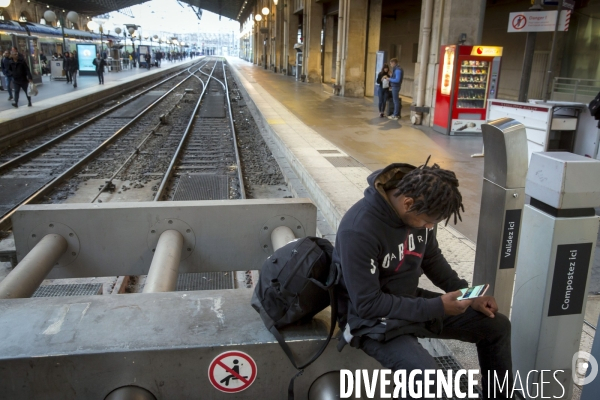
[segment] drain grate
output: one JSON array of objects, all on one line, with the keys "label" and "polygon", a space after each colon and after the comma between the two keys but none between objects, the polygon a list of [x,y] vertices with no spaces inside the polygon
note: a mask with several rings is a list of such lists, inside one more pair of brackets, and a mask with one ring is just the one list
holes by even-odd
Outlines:
[{"label": "drain grate", "polygon": [[220,94],[218,95],[211,95],[207,96],[206,100],[202,104],[199,116],[202,118],[225,118],[225,96]]},{"label": "drain grate", "polygon": [[103,284],[66,284],[62,285],[52,285],[40,286],[35,292],[32,297],[57,297],[76,296],[97,295],[101,294]]},{"label": "drain grate", "polygon": [[0,179],[0,216],[1,216],[7,213],[18,204],[37,191],[42,186],[53,177],[47,177],[45,178],[4,178]]},{"label": "drain grate", "polygon": [[199,174],[181,176],[179,181],[173,199],[175,201],[198,200],[220,200],[229,199],[228,177],[223,175]]},{"label": "drain grate", "polygon": [[133,118],[139,114],[143,110],[167,92],[165,91],[151,91],[128,104],[124,106],[110,115],[111,118]]},{"label": "drain grate", "polygon": [[[440,357],[436,357],[434,358],[440,369],[445,370],[450,370],[454,371],[453,378],[457,372],[462,369],[461,365],[458,362],[454,357],[450,356],[442,356]],[[468,393],[469,388],[467,375],[462,375],[460,381],[460,389],[462,393]],[[479,387],[475,387],[476,393],[479,397],[477,398],[483,398],[483,394]],[[442,394],[442,397],[438,400],[453,400],[457,398],[449,399]]]},{"label": "drain grate", "polygon": [[337,150],[319,150],[317,151],[321,154],[342,154]]},{"label": "drain grate", "polygon": [[178,278],[176,291],[212,290],[223,289],[234,289],[233,272],[209,272],[207,273],[189,273],[179,274]]},{"label": "drain grate", "polygon": [[354,159],[350,157],[325,157],[332,165],[339,168],[346,167],[362,167],[364,166]]}]

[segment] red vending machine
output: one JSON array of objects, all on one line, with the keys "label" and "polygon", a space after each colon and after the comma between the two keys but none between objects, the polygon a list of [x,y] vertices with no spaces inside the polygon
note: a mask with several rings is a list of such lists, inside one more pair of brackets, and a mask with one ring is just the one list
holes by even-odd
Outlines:
[{"label": "red vending machine", "polygon": [[481,124],[486,122],[486,110],[487,100],[496,98],[502,52],[503,47],[486,46],[446,45],[441,47],[440,56],[433,128],[438,132],[450,135],[470,133],[481,133]]}]

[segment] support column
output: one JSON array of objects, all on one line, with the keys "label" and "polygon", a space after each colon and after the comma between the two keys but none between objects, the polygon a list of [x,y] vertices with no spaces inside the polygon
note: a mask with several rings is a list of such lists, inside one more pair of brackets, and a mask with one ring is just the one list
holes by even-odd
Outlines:
[{"label": "support column", "polygon": [[276,71],[280,73],[286,67],[283,61],[284,40],[284,12],[283,3],[278,3],[276,7],[276,32],[275,51],[276,55],[275,62]]},{"label": "support column", "polygon": [[341,95],[349,97],[363,97],[365,94],[365,52],[366,46],[367,24],[368,2],[361,0],[347,0],[346,5],[345,18],[339,23],[345,25],[345,43],[342,43],[342,59],[341,82],[342,82]]},{"label": "support column", "polygon": [[334,36],[336,33],[334,30],[334,16],[327,16],[326,19],[324,35],[324,54],[323,52],[324,61],[323,82],[328,84],[331,83],[334,78],[332,69],[334,49]]},{"label": "support column", "polygon": [[306,29],[305,34],[305,50],[304,74],[307,76],[308,82],[321,82],[322,78],[321,67],[322,67],[321,58],[321,37],[323,14],[323,6],[315,0],[305,0],[305,25]]},{"label": "support column", "polygon": [[374,86],[377,73],[376,68],[376,54],[379,49],[382,13],[382,0],[371,0],[370,3],[368,24],[367,37],[367,54],[366,67],[365,90],[365,96],[371,97],[375,95],[374,90]]},{"label": "support column", "polygon": [[[486,4],[486,0],[435,0],[433,15],[433,20],[430,43],[430,49],[428,59],[427,76],[424,82],[426,86],[425,106],[430,108],[430,112],[423,115],[423,124],[431,126],[433,122],[437,81],[436,72],[439,66],[439,49],[441,45],[450,44],[457,44],[462,33],[467,34],[465,45],[480,44],[482,35]],[[422,31],[425,20],[425,3],[423,1],[420,30]],[[420,82],[415,82],[414,93],[417,93]],[[415,71],[420,70],[420,63],[416,62]],[[423,47],[420,42],[418,60]]]},{"label": "support column", "polygon": [[284,51],[284,62],[287,73],[287,75],[292,75],[292,70],[290,67],[295,64],[296,51],[294,48],[294,46],[298,41],[297,37],[299,20],[298,16],[294,14],[294,9],[291,0],[285,10],[287,20],[287,24],[286,31],[287,39]]}]

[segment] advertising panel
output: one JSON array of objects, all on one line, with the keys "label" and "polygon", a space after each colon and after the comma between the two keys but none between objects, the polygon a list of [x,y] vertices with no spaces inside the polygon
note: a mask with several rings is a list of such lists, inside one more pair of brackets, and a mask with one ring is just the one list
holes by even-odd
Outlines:
[{"label": "advertising panel", "polygon": [[95,74],[95,66],[92,61],[95,59],[97,51],[96,45],[90,44],[77,44],[77,49],[80,75],[90,75]]}]

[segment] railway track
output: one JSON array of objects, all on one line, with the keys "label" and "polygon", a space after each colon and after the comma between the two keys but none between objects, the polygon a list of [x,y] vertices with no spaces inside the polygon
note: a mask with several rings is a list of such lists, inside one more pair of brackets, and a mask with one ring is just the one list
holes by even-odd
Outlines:
[{"label": "railway track", "polygon": [[[159,119],[169,108],[165,100],[177,95],[176,90],[184,83],[193,78],[196,72],[208,63],[207,59],[145,90],[132,98],[106,110],[75,127],[47,141],[32,148],[17,149],[17,155],[10,159],[0,161],[0,225],[0,230],[10,229],[10,217],[20,205],[39,202],[50,192],[99,155],[118,138],[135,130],[136,124],[151,110]],[[174,85],[171,81],[183,75],[183,79]]]},{"label": "railway track", "polygon": [[169,200],[205,200],[246,198],[238,149],[225,71],[225,63],[220,61],[215,63],[214,67],[210,73],[202,72],[205,76],[205,87],[193,115],[155,195],[154,201]]}]

